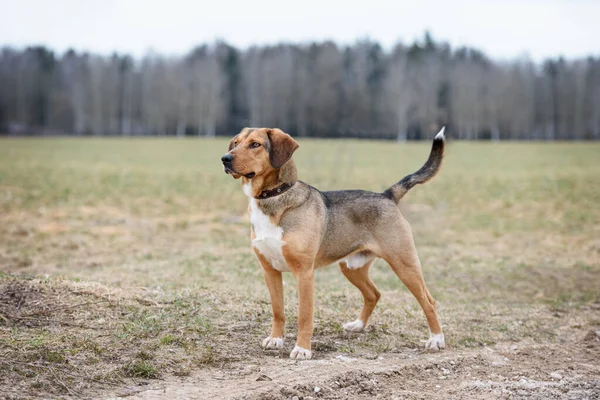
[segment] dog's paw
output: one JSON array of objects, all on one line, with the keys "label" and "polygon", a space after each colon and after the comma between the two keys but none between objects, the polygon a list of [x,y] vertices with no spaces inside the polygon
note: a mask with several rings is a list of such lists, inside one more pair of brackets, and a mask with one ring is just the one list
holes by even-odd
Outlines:
[{"label": "dog's paw", "polygon": [[265,349],[270,349],[279,350],[283,348],[284,346],[284,338],[280,337],[271,338],[270,336],[265,339],[264,339],[262,343],[262,347]]},{"label": "dog's paw", "polygon": [[343,329],[347,332],[362,332],[364,328],[364,324],[362,320],[358,319],[354,321],[346,323],[343,325]]},{"label": "dog's paw", "polygon": [[439,333],[441,334],[430,334],[430,337],[427,341],[425,345],[425,349],[435,351],[441,350],[441,349],[445,348],[445,341],[443,333]]},{"label": "dog's paw", "polygon": [[296,345],[290,354],[290,358],[296,360],[307,360],[311,359],[312,355],[311,351]]}]

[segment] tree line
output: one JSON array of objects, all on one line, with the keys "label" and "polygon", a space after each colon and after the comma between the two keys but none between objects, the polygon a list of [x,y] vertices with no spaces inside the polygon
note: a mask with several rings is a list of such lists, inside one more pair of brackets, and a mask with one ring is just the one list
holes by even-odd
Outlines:
[{"label": "tree line", "polygon": [[446,125],[451,137],[470,140],[521,140],[525,139],[566,140],[600,139],[600,57],[572,60],[550,59],[538,64],[526,59],[499,62],[472,48],[451,48],[448,44],[436,42],[428,35],[409,46],[399,43],[387,52],[375,41],[363,40],[344,47],[331,42],[258,46],[242,50],[223,42],[199,46],[182,56],[172,58],[151,52],[140,59],[118,54],[104,56],[70,50],[61,55],[41,46],[16,49],[5,47],[0,51],[0,133],[15,135],[40,134],[107,135],[172,135],[229,136],[245,126],[263,126],[278,127],[293,135],[317,137],[357,137],[407,140],[431,138],[440,125]]}]

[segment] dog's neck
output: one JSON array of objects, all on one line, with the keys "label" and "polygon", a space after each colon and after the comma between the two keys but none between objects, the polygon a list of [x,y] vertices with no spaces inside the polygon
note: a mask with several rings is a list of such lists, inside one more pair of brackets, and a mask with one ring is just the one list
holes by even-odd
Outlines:
[{"label": "dog's neck", "polygon": [[261,192],[268,191],[279,187],[285,184],[294,184],[297,180],[297,170],[294,161],[291,159],[280,168],[271,170],[267,173],[255,176],[251,180],[242,176],[242,180],[245,194],[251,197],[258,197]]}]

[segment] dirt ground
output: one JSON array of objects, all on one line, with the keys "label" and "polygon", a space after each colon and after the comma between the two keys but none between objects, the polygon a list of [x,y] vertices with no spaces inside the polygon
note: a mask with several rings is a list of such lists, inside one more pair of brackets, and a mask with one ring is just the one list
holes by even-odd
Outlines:
[{"label": "dirt ground", "polygon": [[[198,336],[187,330],[175,337],[163,334],[158,344],[153,341],[154,335],[143,333],[159,329],[168,332],[181,330],[182,314],[188,313],[185,303],[168,308],[172,302],[168,297],[148,295],[144,289],[120,291],[92,283],[4,277],[0,290],[0,311],[13,333],[10,342],[19,352],[18,356],[7,348],[1,347],[0,369],[13,376],[12,385],[3,385],[2,399],[38,398],[226,399],[445,399],[449,398],[564,399],[596,399],[600,394],[600,330],[589,329],[589,319],[600,316],[600,304],[594,303],[583,306],[578,310],[538,309],[531,320],[540,326],[534,333],[552,330],[556,340],[523,338],[467,347],[451,335],[455,332],[463,337],[468,327],[452,327],[446,331],[449,346],[441,352],[427,352],[418,344],[377,321],[361,333],[348,333],[326,326],[319,319],[313,345],[315,359],[297,362],[288,358],[294,339],[292,326],[283,351],[267,351],[260,349],[259,343],[268,324],[268,305],[264,305],[265,320],[247,318],[255,309],[255,301],[239,311],[247,317],[217,320],[216,325]],[[163,361],[160,372],[118,375],[123,369],[118,364],[131,359]],[[154,320],[156,309],[162,309],[163,316],[175,315],[175,328],[167,321],[133,330],[128,324],[143,322],[145,313]],[[195,298],[196,313],[210,315]],[[35,379],[40,383],[29,385],[27,380],[19,380],[19,374]],[[471,318],[472,329],[487,321]],[[234,307],[229,304],[221,304],[224,311]],[[523,318],[516,310],[512,318]],[[502,314],[505,323],[511,316]]]},{"label": "dirt ground", "polygon": [[286,359],[286,355],[272,356],[257,353],[254,361],[233,365],[223,369],[206,369],[185,378],[172,377],[161,382],[148,382],[116,392],[116,396],[134,399],[206,399],[213,398],[244,399],[397,399],[442,399],[455,398],[488,399],[600,399],[600,331],[590,331],[583,335],[574,335],[560,344],[552,346],[533,343],[504,344],[471,351],[447,349],[439,353],[428,353],[415,349],[396,352],[371,358],[355,358],[341,355],[333,356],[326,355],[316,360],[296,362]]},{"label": "dirt ground", "polygon": [[[600,179],[597,144],[451,144],[440,177],[410,192],[400,208],[412,226],[427,285],[436,301],[448,348],[436,354],[423,351],[428,328],[417,302],[382,260],[375,261],[370,275],[383,295],[364,333],[344,333],[341,324],[355,319],[362,303],[360,294],[333,265],[315,273],[315,330],[312,343],[314,360],[295,362],[288,359],[296,334],[297,292],[293,277],[284,274],[286,343],[283,351],[263,351],[259,346],[270,328],[271,310],[262,274],[248,243],[247,201],[237,183],[223,174],[216,157],[226,148],[227,141],[125,140],[33,140],[0,142],[0,399],[37,399],[41,398],[218,399],[455,399],[600,399]],[[305,140],[295,157],[303,179],[322,189],[361,188],[379,191],[422,164],[430,145],[344,141],[330,142]]]}]

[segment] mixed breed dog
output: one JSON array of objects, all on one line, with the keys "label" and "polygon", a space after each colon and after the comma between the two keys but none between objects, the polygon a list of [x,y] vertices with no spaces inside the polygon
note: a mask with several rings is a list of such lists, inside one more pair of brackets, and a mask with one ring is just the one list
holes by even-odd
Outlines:
[{"label": "mixed breed dog", "polygon": [[439,171],[444,153],[445,143],[444,128],[435,136],[428,160],[418,171],[405,177],[382,193],[357,190],[321,191],[300,180],[292,156],[299,145],[291,136],[278,129],[260,128],[245,128],[230,141],[228,151],[221,159],[225,172],[236,179],[241,179],[244,193],[248,196],[251,225],[251,244],[261,266],[271,299],[273,317],[270,335],[261,344],[266,349],[282,349],[284,345],[284,331],[285,323],[282,272],[291,272],[297,282],[299,304],[297,342],[289,357],[299,360],[312,358],[311,339],[313,331],[313,286],[315,269],[337,262],[343,275],[360,290],[364,298],[364,305],[357,320],[343,324],[344,331],[359,332],[364,329],[380,297],[380,293],[369,276],[369,269],[376,257],[383,258],[416,298],[425,313],[430,332],[425,348],[437,351],[445,347],[444,336],[437,318],[435,303],[426,286],[409,224],[400,212],[398,205],[403,196],[415,185],[428,181]]}]

